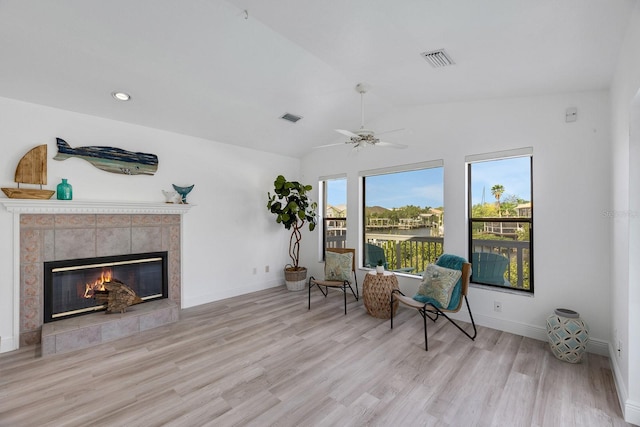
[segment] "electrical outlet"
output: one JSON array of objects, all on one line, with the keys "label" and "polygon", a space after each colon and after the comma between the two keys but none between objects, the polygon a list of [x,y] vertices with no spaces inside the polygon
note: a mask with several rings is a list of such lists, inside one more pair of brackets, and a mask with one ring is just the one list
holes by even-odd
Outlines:
[{"label": "electrical outlet", "polygon": [[618,346],[617,351],[618,357],[620,357],[622,352],[622,341],[620,340],[618,340]]},{"label": "electrical outlet", "polygon": [[265,268],[265,273],[269,273],[270,268],[269,265],[266,265]]},{"label": "electrical outlet", "polygon": [[494,301],[494,311],[497,312],[501,312],[502,310],[502,303],[498,301]]},{"label": "electrical outlet", "polygon": [[254,267],[253,270],[253,275],[256,275],[257,273],[257,267]]}]

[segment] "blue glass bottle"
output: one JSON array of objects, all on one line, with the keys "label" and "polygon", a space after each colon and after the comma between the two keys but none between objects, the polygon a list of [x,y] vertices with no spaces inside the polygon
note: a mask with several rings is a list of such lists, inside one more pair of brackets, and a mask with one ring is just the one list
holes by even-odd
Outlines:
[{"label": "blue glass bottle", "polygon": [[57,199],[60,200],[72,200],[72,186],[67,181],[67,179],[62,179],[61,183],[57,185]]}]

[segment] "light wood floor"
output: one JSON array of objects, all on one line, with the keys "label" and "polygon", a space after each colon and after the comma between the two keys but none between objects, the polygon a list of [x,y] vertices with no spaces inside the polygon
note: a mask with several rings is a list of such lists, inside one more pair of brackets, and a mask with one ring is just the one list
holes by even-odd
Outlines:
[{"label": "light wood floor", "polygon": [[360,303],[349,298],[348,314],[344,316],[342,295],[334,290],[325,300],[315,288],[311,311],[307,311],[307,292],[289,292],[283,287],[183,310],[180,322],[124,339],[65,355],[37,358],[37,346],[0,355],[0,426],[228,426],[232,425],[279,426],[351,425],[400,426],[624,426],[608,359],[590,353],[581,364],[573,365],[554,359],[546,343],[482,327],[474,343],[443,319],[429,325],[430,351],[424,352],[422,321],[417,312],[401,307],[391,330],[388,322],[368,316]]}]

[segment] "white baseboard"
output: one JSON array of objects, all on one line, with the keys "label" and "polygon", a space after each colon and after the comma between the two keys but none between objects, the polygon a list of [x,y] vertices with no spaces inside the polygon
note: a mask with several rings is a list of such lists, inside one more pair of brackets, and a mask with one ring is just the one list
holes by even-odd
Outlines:
[{"label": "white baseboard", "polygon": [[284,286],[284,280],[281,278],[275,280],[230,288],[220,290],[196,297],[183,296],[182,308],[186,308],[237,296],[271,288],[279,286]]},{"label": "white baseboard", "polygon": [[[479,325],[535,339],[542,341],[547,341],[547,336],[546,327],[521,323],[510,320],[500,319],[484,315],[475,315],[474,320]],[[609,357],[609,343],[600,339],[590,338],[587,347],[587,352]]]},{"label": "white baseboard", "polygon": [[609,347],[609,357],[618,396],[620,405],[624,415],[624,420],[629,423],[636,425],[640,425],[640,402],[634,401],[629,398],[627,389],[619,367],[616,351],[611,344]]},{"label": "white baseboard", "polygon": [[5,337],[0,337],[0,353],[11,351],[18,349],[17,342],[15,342],[14,338],[10,336],[3,336]]},{"label": "white baseboard", "polygon": [[632,424],[636,425],[640,425],[640,402],[634,402],[627,399],[624,409],[625,421]]},{"label": "white baseboard", "polygon": [[616,351],[613,346],[614,345],[609,345],[609,359],[613,374],[614,384],[615,384],[619,401],[619,404],[624,414],[627,412],[625,407],[628,395],[624,380],[622,376],[618,362]]}]

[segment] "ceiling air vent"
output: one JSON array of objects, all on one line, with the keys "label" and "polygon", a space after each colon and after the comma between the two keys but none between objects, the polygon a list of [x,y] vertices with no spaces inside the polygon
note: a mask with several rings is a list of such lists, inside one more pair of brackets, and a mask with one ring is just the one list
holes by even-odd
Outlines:
[{"label": "ceiling air vent", "polygon": [[288,113],[286,113],[280,118],[294,123],[295,123],[301,119],[303,117]]},{"label": "ceiling air vent", "polygon": [[453,61],[445,51],[444,49],[438,49],[440,50],[426,52],[422,52],[421,56],[435,68],[438,68],[453,65],[454,63]]}]

